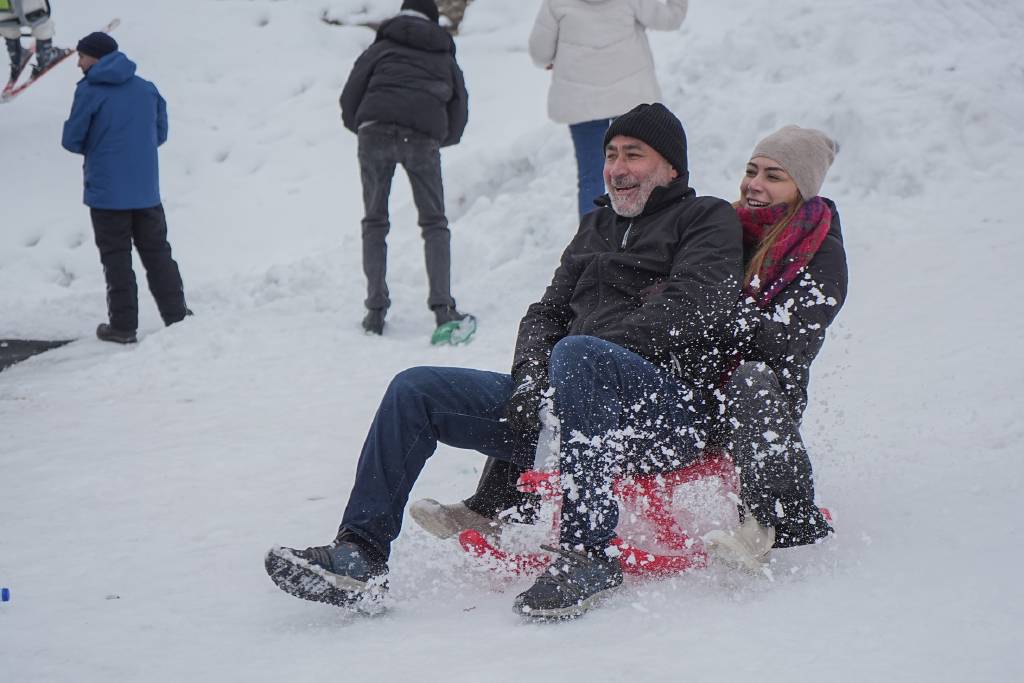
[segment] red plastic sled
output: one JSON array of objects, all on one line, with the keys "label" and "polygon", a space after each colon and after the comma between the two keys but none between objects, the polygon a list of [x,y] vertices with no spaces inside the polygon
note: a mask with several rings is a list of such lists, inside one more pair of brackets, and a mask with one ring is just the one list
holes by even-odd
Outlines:
[{"label": "red plastic sled", "polygon": [[[675,488],[686,483],[716,477],[720,479],[726,492],[735,494],[738,490],[738,476],[731,458],[724,451],[708,450],[692,465],[669,473],[620,479],[614,483],[614,492],[624,509],[646,520],[653,527],[656,544],[668,552],[649,551],[629,544],[617,537],[611,542],[620,552],[619,559],[624,573],[639,575],[673,574],[706,567],[707,555],[700,539],[689,536],[679,525],[671,508]],[[510,553],[494,545],[477,530],[466,530],[459,535],[459,542],[464,550],[486,562],[489,566],[515,574],[534,574],[544,570],[551,558],[543,553]],[[521,491],[539,493],[544,499],[558,501],[561,496],[558,472],[528,471],[519,478],[517,486]],[[559,513],[556,508],[552,524],[554,536],[558,533]],[[830,513],[822,507],[823,514],[831,521]]]}]

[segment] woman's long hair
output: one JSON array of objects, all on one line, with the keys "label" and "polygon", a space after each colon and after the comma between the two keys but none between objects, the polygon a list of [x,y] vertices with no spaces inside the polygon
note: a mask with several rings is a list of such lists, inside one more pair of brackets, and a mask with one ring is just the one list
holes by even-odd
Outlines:
[{"label": "woman's long hair", "polygon": [[[757,276],[766,257],[788,224],[804,204],[802,196],[798,193],[797,200],[781,218],[767,230],[764,237],[756,247],[745,269],[742,286],[748,288]],[[734,208],[740,208],[740,201],[732,203]],[[760,289],[766,284],[759,281],[756,289]]]}]

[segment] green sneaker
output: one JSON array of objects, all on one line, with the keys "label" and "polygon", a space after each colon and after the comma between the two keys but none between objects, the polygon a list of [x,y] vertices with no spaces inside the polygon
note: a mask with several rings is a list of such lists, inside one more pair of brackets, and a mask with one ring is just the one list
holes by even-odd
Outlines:
[{"label": "green sneaker", "polygon": [[439,324],[432,335],[431,344],[436,346],[445,344],[456,345],[463,344],[469,342],[475,333],[477,326],[476,320],[474,316],[464,313],[462,318],[457,320],[452,320]]}]

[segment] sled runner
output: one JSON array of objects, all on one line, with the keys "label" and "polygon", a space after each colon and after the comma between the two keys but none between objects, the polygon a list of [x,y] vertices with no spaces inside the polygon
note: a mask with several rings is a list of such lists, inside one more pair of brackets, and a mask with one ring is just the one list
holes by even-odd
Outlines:
[{"label": "sled runner", "polygon": [[[694,463],[678,470],[663,474],[623,478],[614,482],[614,492],[622,507],[623,516],[631,513],[647,522],[654,530],[653,547],[649,549],[640,548],[617,537],[611,543],[620,552],[619,559],[624,573],[636,575],[661,575],[678,573],[707,567],[708,558],[701,539],[688,533],[679,523],[673,509],[673,499],[676,488],[684,484],[714,478],[721,480],[724,493],[735,500],[739,482],[732,460],[725,451],[708,450]],[[478,531],[469,528],[460,534],[459,541],[464,551],[478,558],[491,568],[517,575],[540,573],[549,563],[551,557],[542,553],[514,553],[503,550]],[[559,503],[562,495],[558,472],[529,471],[520,476],[517,485],[520,491],[540,494],[543,500]],[[553,536],[557,539],[560,515],[557,503],[552,522]],[[832,520],[827,509],[821,508],[825,518]]]}]

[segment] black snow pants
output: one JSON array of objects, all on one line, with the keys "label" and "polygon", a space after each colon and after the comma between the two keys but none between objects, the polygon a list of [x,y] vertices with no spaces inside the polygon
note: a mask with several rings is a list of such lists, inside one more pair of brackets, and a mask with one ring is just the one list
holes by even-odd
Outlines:
[{"label": "black snow pants", "polygon": [[136,330],[138,326],[138,306],[136,278],[132,266],[132,243],[136,247],[146,272],[148,285],[165,324],[170,325],[183,319],[187,312],[182,281],[177,264],[172,257],[171,247],[167,239],[167,227],[163,206],[159,205],[143,209],[114,210],[91,208],[90,213],[106,282],[109,325],[119,330]]},{"label": "black snow pants", "polygon": [[812,543],[828,534],[832,529],[815,504],[811,462],[799,432],[799,423],[774,372],[763,362],[743,362],[733,373],[725,390],[726,404],[724,431],[726,446],[739,470],[741,483],[741,499],[760,524],[773,527],[776,534],[775,547],[787,547]]}]

